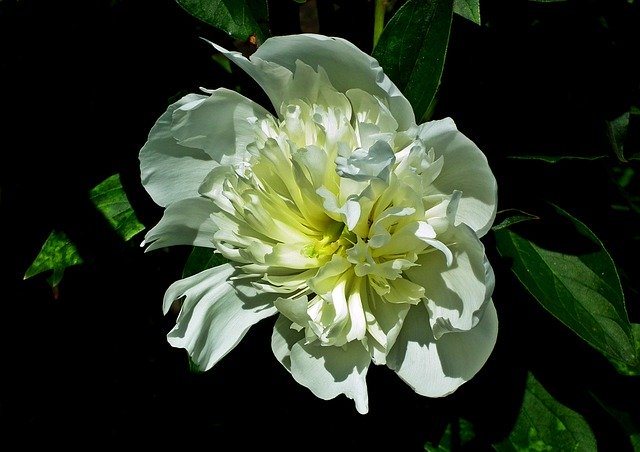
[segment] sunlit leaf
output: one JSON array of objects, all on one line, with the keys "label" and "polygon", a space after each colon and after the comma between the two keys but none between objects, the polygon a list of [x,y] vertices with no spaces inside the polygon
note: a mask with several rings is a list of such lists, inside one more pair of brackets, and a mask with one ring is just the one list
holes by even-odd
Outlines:
[{"label": "sunlit leaf", "polygon": [[142,231],[144,227],[138,220],[132,207],[129,202],[120,180],[119,174],[114,174],[90,190],[90,197],[95,206],[102,212],[116,232],[126,241],[130,239],[138,233]]},{"label": "sunlit leaf", "polygon": [[[126,242],[144,229],[143,225],[138,221],[125,193],[118,174],[111,176],[89,191],[89,195],[96,208],[104,215],[114,229]],[[49,284],[54,288],[58,287],[66,268],[75,265],[81,264],[82,260],[73,242],[69,240],[64,232],[54,230],[49,235],[35,259],[25,273],[24,278],[27,279],[45,271],[53,270],[52,274],[48,279]]]},{"label": "sunlit leaf", "polygon": [[583,339],[606,356],[622,374],[640,374],[640,366],[619,277],[614,262],[599,239],[582,223],[560,208],[554,206],[554,212],[539,221],[522,224],[530,229],[514,227],[501,229],[495,232],[499,254],[512,260],[512,270],[520,281],[541,305]]},{"label": "sunlit leaf", "polygon": [[446,57],[453,12],[453,0],[408,0],[397,11],[386,25],[372,54],[380,63],[386,73],[400,89],[411,103],[417,118],[427,118],[432,110],[440,83]]},{"label": "sunlit leaf", "polygon": [[513,429],[510,434],[504,441],[494,444],[494,448],[500,452],[525,451],[580,451],[589,452],[597,450],[596,440],[590,427],[582,416],[555,400],[535,378],[530,372],[528,376],[525,392],[520,411]]},{"label": "sunlit leaf", "polygon": [[227,33],[234,38],[246,42],[254,35],[258,44],[262,43],[269,36],[267,0],[176,0],[178,4],[190,14],[206,23]]},{"label": "sunlit leaf", "polygon": [[201,247],[193,247],[192,251],[189,256],[183,270],[182,277],[185,278],[193,275],[202,271],[228,262],[226,258],[219,253],[215,253],[213,249]]},{"label": "sunlit leaf", "polygon": [[453,12],[481,26],[480,7],[480,0],[454,0]]},{"label": "sunlit leaf", "polygon": [[53,271],[52,275],[47,279],[52,288],[58,287],[66,268],[83,263],[82,260],[75,246],[62,231],[52,231],[46,240],[38,254],[25,273],[24,280],[46,271]]}]

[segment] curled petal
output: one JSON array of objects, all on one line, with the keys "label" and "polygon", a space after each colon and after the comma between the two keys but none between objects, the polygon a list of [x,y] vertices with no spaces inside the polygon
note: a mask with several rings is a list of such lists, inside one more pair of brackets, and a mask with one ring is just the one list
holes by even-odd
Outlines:
[{"label": "curled petal", "polygon": [[431,333],[427,320],[428,314],[423,305],[412,307],[404,322],[403,327],[392,350],[387,357],[387,366],[392,369],[419,394],[430,397],[441,397],[452,393],[460,386],[474,377],[487,361],[496,343],[498,328],[498,321],[496,311],[492,301],[488,301],[477,326],[468,331],[448,333],[436,341]]},{"label": "curled petal", "polygon": [[175,326],[167,335],[169,343],[174,347],[186,349],[193,360],[202,371],[208,370],[237,345],[253,324],[278,312],[272,303],[278,295],[261,293],[259,297],[256,290],[245,280],[233,280],[236,270],[229,264],[224,264],[175,282],[168,289],[164,298],[164,311],[167,312],[174,301],[185,297]]},{"label": "curled petal", "polygon": [[495,218],[497,205],[497,182],[488,164],[486,157],[472,141],[459,131],[451,118],[428,122],[419,126],[419,137],[424,141],[427,148],[433,147],[437,157],[444,156],[444,165],[439,175],[433,182],[433,187],[441,193],[450,194],[457,190],[463,193],[458,207],[456,224],[464,223],[469,226],[481,237],[489,230]]},{"label": "curled petal", "polygon": [[464,224],[452,229],[450,250],[453,254],[452,265],[448,264],[446,255],[439,252],[432,252],[421,255],[417,262],[419,266],[407,269],[406,274],[409,279],[425,288],[425,302],[429,312],[430,325],[436,338],[439,339],[442,335],[451,331],[469,330],[475,326],[478,321],[478,313],[490,298],[493,290],[493,273],[484,252],[484,247],[473,231]]},{"label": "curled petal", "polygon": [[215,207],[211,201],[204,198],[191,198],[181,200],[167,206],[161,219],[153,228],[146,233],[142,246],[150,244],[145,251],[176,245],[189,245],[213,248],[214,246],[212,239],[218,228],[210,217]]},{"label": "curled petal", "polygon": [[[271,100],[275,108],[279,108],[281,103],[292,98],[288,87],[298,59],[314,69],[320,67],[324,69],[331,83],[339,92],[346,93],[349,89],[358,88],[386,100],[391,112],[398,123],[400,131],[415,127],[415,117],[410,103],[390,79],[386,76],[376,60],[356,47],[355,45],[344,39],[313,34],[300,34],[285,36],[275,36],[265,41],[248,60],[237,52],[230,52],[214,44],[213,45],[238,65],[260,84]],[[300,92],[294,94],[299,96]]]},{"label": "curled petal", "polygon": [[187,148],[178,144],[173,136],[171,129],[173,114],[178,108],[191,103],[204,100],[206,96],[193,94],[189,94],[168,107],[167,111],[158,119],[149,134],[148,139],[139,154],[142,184],[152,198],[158,205],[163,206],[182,199],[196,197],[198,193],[198,188],[215,163],[209,155],[201,149]]},{"label": "curled petal", "polygon": [[323,346],[316,342],[306,345],[303,339],[292,345],[290,354],[291,374],[297,382],[308,388],[319,398],[328,400],[342,394],[353,400],[359,413],[364,414],[368,412],[368,398],[366,380],[366,376],[370,360],[369,353],[360,341],[350,342],[341,347]]},{"label": "curled petal", "polygon": [[[222,89],[211,91],[211,96],[189,94],[170,106],[150,131],[148,139],[139,154],[142,183],[156,203],[163,206],[181,199],[197,196],[199,187],[206,176],[218,163],[230,164],[245,160],[247,155],[246,146],[255,139],[250,118],[262,118],[268,113],[262,107],[233,91]],[[215,115],[216,121],[210,121]]]},{"label": "curled petal", "polygon": [[[258,118],[264,118],[268,113],[264,108],[234,91],[221,88],[211,92],[209,97],[180,106],[174,111],[171,132],[179,145],[203,150],[214,160],[222,164],[232,164],[245,161],[248,157],[247,146],[255,140],[255,135],[253,123]],[[216,118],[213,122],[211,118]]]}]

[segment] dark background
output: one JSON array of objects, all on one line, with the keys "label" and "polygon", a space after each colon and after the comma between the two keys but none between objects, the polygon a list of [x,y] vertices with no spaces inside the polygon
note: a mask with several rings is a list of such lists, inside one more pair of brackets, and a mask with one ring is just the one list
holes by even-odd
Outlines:
[{"label": "dark background", "polygon": [[[237,71],[231,77],[212,60],[213,50],[200,36],[232,48],[234,40],[185,13],[173,0],[68,1],[0,0],[0,75],[2,82],[0,197],[2,255],[0,427],[2,450],[20,450],[39,444],[74,447],[179,446],[183,449],[229,450],[224,441],[238,446],[289,449],[394,446],[394,450],[421,450],[425,440],[436,440],[452,417],[460,414],[475,423],[477,438],[471,449],[480,450],[508,435],[519,409],[527,368],[562,402],[589,420],[602,450],[631,450],[622,427],[587,394],[597,392],[614,407],[636,415],[639,409],[630,396],[639,393],[637,380],[618,375],[602,357],[539,307],[510,274],[508,264],[497,255],[491,233],[484,240],[498,279],[494,298],[502,324],[497,348],[482,372],[449,398],[432,400],[417,396],[387,368],[371,366],[369,374],[370,413],[362,417],[345,397],[323,402],[293,380],[272,355],[270,344],[272,318],[254,326],[243,341],[209,373],[190,373],[185,351],[171,348],[165,338],[175,319],[160,312],[163,292],[180,274],[189,250],[181,247],[145,253],[139,246],[143,234],[123,243],[91,203],[86,192],[110,175],[118,173],[140,221],[150,229],[162,214],[140,185],[137,155],[152,125],[172,100],[200,88],[237,87],[255,101],[265,97]],[[638,4],[612,0],[547,3],[482,0],[482,28],[455,15],[436,117],[450,116],[486,153],[499,181],[500,208],[535,208],[542,199],[552,199],[589,225],[604,242],[619,267],[632,320],[638,322],[638,273],[631,264],[639,249],[637,216],[611,211],[610,204],[625,202],[614,181],[623,169],[639,170],[636,162],[622,164],[614,159],[551,164],[508,159],[512,155],[612,155],[605,124],[638,103]],[[370,53],[372,1],[318,1],[320,33],[345,37]],[[67,269],[55,297],[43,274],[23,281],[24,274],[52,229],[63,230],[77,246],[85,264]],[[298,7],[292,0],[271,2],[271,30],[274,35],[299,32]]]}]

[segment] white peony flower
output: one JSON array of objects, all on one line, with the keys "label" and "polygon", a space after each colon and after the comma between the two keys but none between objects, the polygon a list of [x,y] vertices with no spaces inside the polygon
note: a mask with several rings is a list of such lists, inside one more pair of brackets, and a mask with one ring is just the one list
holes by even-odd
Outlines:
[{"label": "white peony flower", "polygon": [[164,297],[165,314],[175,300],[183,300],[176,326],[167,334],[171,346],[185,348],[201,370],[208,370],[235,347],[254,323],[277,314],[272,337],[272,352],[296,380],[324,400],[343,394],[353,399],[360,414],[368,411],[366,376],[369,364],[386,365],[422,396],[437,397],[448,395],[477,373],[491,354],[496,340],[498,321],[491,298],[495,279],[480,239],[490,228],[496,214],[496,181],[482,152],[447,119],[416,125],[411,105],[372,58],[344,39],[307,34],[268,38],[249,59],[236,52],[212,45],[245,71],[265,90],[277,115],[233,91],[221,88],[187,95],[169,107],[153,127],[140,154],[142,183],[155,202],[166,208],[162,219],[144,238],[149,250],[175,245],[207,246],[230,262],[173,283]]}]

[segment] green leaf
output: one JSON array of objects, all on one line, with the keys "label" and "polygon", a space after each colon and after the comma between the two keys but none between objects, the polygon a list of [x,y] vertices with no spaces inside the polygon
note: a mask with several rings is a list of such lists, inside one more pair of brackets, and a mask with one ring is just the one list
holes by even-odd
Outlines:
[{"label": "green leaf", "polygon": [[[138,221],[125,193],[118,174],[111,176],[89,191],[89,195],[96,208],[104,215],[118,234],[127,241],[144,229],[143,225]],[[63,276],[65,268],[83,263],[75,246],[67,237],[64,232],[54,230],[48,237],[34,261],[26,271],[23,279],[27,279],[45,271],[53,270],[53,274],[47,279],[54,290],[59,284]]]},{"label": "green leaf", "polygon": [[518,223],[535,219],[539,219],[539,217],[530,214],[519,210],[514,209],[510,209],[506,211],[499,212],[499,214],[496,218],[498,221],[498,217],[503,216],[506,212],[515,211],[519,213],[509,216],[499,221],[500,222],[496,221],[496,223],[492,228],[493,231],[497,231],[511,226]]},{"label": "green leaf", "polygon": [[602,159],[608,157],[606,155],[584,156],[562,156],[540,155],[516,155],[512,156],[507,156],[512,159],[529,160],[537,160],[544,161],[548,163],[556,163],[560,161],[567,160],[597,160]]},{"label": "green leaf", "polygon": [[503,441],[493,445],[495,450],[500,452],[523,451],[580,451],[591,452],[597,450],[596,440],[588,424],[582,416],[555,400],[535,378],[529,373],[524,396],[520,411],[513,429],[508,437]]},{"label": "green leaf", "polygon": [[385,72],[409,100],[418,119],[428,117],[434,106],[444,67],[453,13],[453,0],[408,0],[396,12],[385,27],[372,54],[379,62]]},{"label": "green leaf", "polygon": [[455,423],[448,424],[446,429],[437,444],[428,442],[424,445],[424,449],[429,452],[449,452],[454,451],[460,448],[460,446],[464,446],[475,438],[475,434],[473,426],[470,422],[462,418],[458,418]]},{"label": "green leaf", "polygon": [[62,231],[52,231],[46,240],[38,254],[25,273],[24,278],[25,280],[43,272],[53,270],[52,274],[47,280],[53,289],[58,286],[62,278],[65,269],[68,267],[81,264],[82,260],[75,246]]},{"label": "green leaf", "polygon": [[193,247],[192,251],[189,256],[183,270],[182,277],[183,278],[196,274],[202,271],[228,262],[226,258],[220,254],[215,252],[212,248],[197,247]]},{"label": "green leaf", "polygon": [[624,142],[626,138],[629,123],[630,113],[626,111],[624,114],[610,121],[607,121],[607,133],[611,147],[615,154],[621,162],[625,162],[626,160],[624,156]]},{"label": "green leaf", "polygon": [[453,11],[455,13],[477,24],[477,25],[481,25],[480,9],[480,5],[479,0],[454,0]]},{"label": "green leaf", "polygon": [[138,233],[142,231],[144,227],[138,220],[129,202],[120,180],[119,174],[114,174],[90,190],[90,198],[94,204],[108,220],[114,229],[126,242]]},{"label": "green leaf", "polygon": [[[625,433],[629,437],[629,441],[634,452],[640,452],[640,419],[626,411],[615,408],[602,400],[593,393],[590,393],[591,397],[614,419],[619,423]],[[633,324],[635,332],[640,335],[640,324]],[[639,340],[640,336],[636,335]]]},{"label": "green leaf", "polygon": [[176,0],[178,4],[190,14],[206,23],[227,33],[234,38],[246,42],[254,35],[257,40],[257,45],[261,44],[268,36],[268,9],[266,0]]},{"label": "green leaf", "polygon": [[640,374],[640,366],[619,277],[614,262],[599,239],[582,223],[555,205],[553,212],[539,221],[525,223],[536,227],[515,231],[519,225],[494,231],[498,250],[503,257],[512,259],[512,270],[520,281],[542,306],[589,344],[606,356],[622,374]]}]

